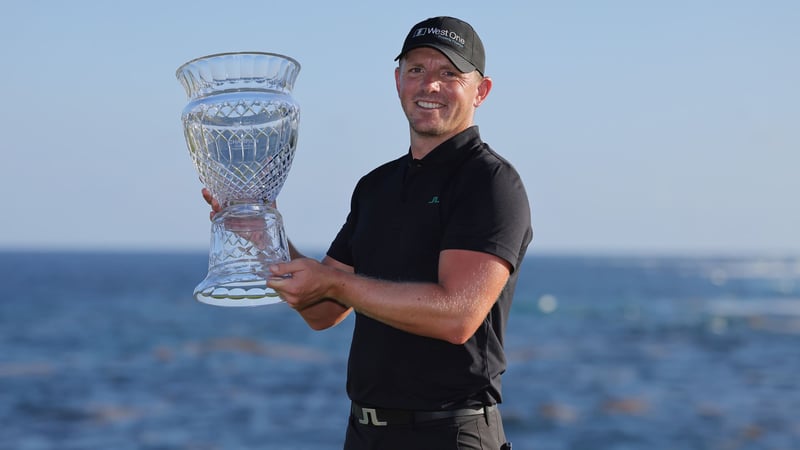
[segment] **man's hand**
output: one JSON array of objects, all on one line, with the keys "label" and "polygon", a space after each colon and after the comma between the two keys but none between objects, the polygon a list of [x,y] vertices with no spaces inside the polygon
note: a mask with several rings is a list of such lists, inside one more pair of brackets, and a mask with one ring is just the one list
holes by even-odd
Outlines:
[{"label": "man's hand", "polygon": [[268,286],[276,290],[284,301],[296,310],[302,310],[319,302],[329,296],[328,290],[333,281],[335,269],[324,265],[310,258],[298,258],[287,263],[275,264],[269,267],[273,277],[268,282]]},{"label": "man's hand", "polygon": [[[250,242],[258,249],[263,250],[278,245],[273,240],[271,235],[265,225],[264,217],[257,215],[243,215],[229,214],[222,216],[217,216],[223,209],[219,202],[216,200],[208,189],[203,188],[201,192],[204,199],[212,208],[209,217],[212,222],[220,222],[226,231],[233,233],[237,236]],[[276,203],[271,203],[270,207],[276,210]]]},{"label": "man's hand", "polygon": [[213,220],[214,216],[222,209],[220,205],[207,188],[203,188],[201,192],[203,197],[208,204],[212,207],[212,211],[211,211],[209,216],[210,220]]},{"label": "man's hand", "polygon": [[346,274],[352,274],[354,269],[327,256],[320,262],[302,256],[294,250],[296,258],[287,263],[276,264],[270,267],[273,277],[268,280],[268,286],[276,290],[284,301],[299,313],[312,329],[319,330],[331,327],[339,323],[351,312],[351,308],[330,297],[330,290],[341,282],[341,275]]}]

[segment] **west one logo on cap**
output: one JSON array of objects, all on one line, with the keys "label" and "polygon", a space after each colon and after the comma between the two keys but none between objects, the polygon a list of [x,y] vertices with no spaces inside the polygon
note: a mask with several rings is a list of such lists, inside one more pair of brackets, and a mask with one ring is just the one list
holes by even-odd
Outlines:
[{"label": "west one logo on cap", "polygon": [[437,27],[422,27],[415,30],[412,36],[413,39],[429,35],[434,35],[441,38],[444,38],[461,47],[463,47],[465,43],[465,39],[456,32],[445,29],[441,29]]}]

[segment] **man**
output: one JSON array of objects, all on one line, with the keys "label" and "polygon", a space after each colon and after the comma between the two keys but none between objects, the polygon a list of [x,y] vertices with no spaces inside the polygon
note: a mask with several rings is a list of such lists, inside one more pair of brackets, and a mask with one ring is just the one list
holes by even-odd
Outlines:
[{"label": "man", "polygon": [[[528,200],[519,175],[511,165],[482,142],[472,117],[492,89],[492,80],[484,75],[485,57],[482,42],[469,24],[451,17],[435,17],[413,26],[398,57],[395,79],[400,102],[410,125],[409,153],[370,172],[359,181],[352,196],[350,213],[321,263],[301,256],[292,246],[292,262],[275,265],[269,285],[317,331],[334,326],[355,310],[356,320],[349,358],[347,392],[353,404],[344,449],[423,450],[427,449],[509,449],[496,405],[502,400],[500,378],[506,367],[502,341],[520,265],[532,236]],[[204,192],[216,210],[219,206]]]}]

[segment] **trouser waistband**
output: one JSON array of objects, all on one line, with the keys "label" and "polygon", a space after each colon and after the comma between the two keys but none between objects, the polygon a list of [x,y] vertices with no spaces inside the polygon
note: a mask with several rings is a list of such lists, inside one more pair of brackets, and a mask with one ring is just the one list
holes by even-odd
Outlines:
[{"label": "trouser waistband", "polygon": [[470,408],[463,408],[451,410],[429,411],[400,410],[363,407],[353,402],[351,408],[351,412],[355,419],[362,425],[380,426],[399,425],[403,425],[426,422],[443,419],[469,416],[484,415],[488,414],[496,409],[496,405]]}]

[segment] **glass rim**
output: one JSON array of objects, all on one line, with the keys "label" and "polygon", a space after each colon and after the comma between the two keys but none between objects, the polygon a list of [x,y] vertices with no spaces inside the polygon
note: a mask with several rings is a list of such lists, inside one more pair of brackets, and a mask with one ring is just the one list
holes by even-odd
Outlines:
[{"label": "glass rim", "polygon": [[294,64],[297,67],[298,71],[301,67],[300,63],[295,59],[284,54],[260,51],[238,51],[236,52],[223,52],[210,54],[198,57],[184,63],[176,69],[176,74],[179,74],[185,70],[185,68],[199,61],[223,57],[234,56],[245,56],[249,55],[256,56],[270,56],[282,58],[287,60]]}]

